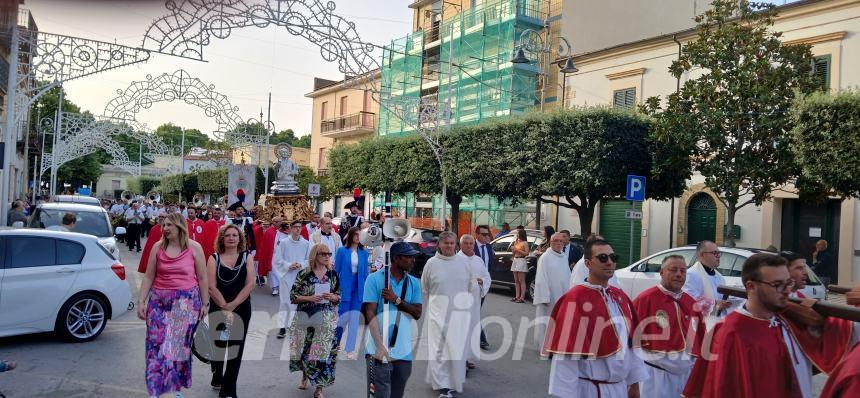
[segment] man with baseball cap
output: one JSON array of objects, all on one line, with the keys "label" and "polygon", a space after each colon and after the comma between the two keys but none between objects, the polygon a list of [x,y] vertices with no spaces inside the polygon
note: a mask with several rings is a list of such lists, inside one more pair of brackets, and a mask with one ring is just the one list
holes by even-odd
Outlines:
[{"label": "man with baseball cap", "polygon": [[[415,263],[415,256],[419,253],[410,244],[403,242],[395,242],[390,249],[391,266],[390,272],[378,271],[368,276],[364,286],[363,311],[371,336],[366,345],[368,396],[384,398],[400,398],[404,396],[405,387],[412,371],[413,327],[421,316],[422,310],[422,295],[420,280],[409,274]],[[383,341],[382,331],[383,323],[383,309],[388,306],[388,321],[386,337],[387,341]]]}]

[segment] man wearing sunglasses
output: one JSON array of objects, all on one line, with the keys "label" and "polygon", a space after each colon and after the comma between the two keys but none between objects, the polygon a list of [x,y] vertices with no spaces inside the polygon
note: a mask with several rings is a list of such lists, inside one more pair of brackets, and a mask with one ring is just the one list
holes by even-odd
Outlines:
[{"label": "man wearing sunglasses", "polygon": [[585,245],[584,252],[585,264],[590,272],[587,281],[572,288],[559,299],[552,311],[541,356],[552,356],[549,386],[549,395],[561,397],[605,398],[639,398],[639,383],[650,376],[642,360],[633,351],[629,338],[635,329],[632,302],[622,290],[609,284],[609,280],[613,277],[618,257],[609,243],[596,238]]},{"label": "man wearing sunglasses", "polygon": [[709,331],[717,321],[728,314],[728,310],[732,303],[728,300],[728,296],[724,295],[720,298],[717,287],[726,284],[724,277],[717,270],[720,262],[721,254],[717,245],[713,241],[703,240],[696,247],[697,262],[689,268],[686,281],[683,290],[695,299],[703,309],[703,313],[707,316],[706,321]]},{"label": "man wearing sunglasses", "polygon": [[[475,237],[474,251],[475,255],[479,257],[488,272],[495,256],[495,252],[491,245],[492,235],[488,225],[479,225],[475,231]],[[480,340],[480,348],[487,351],[490,347],[483,329],[481,327]],[[481,307],[483,304],[485,297],[481,297]]]},{"label": "man wearing sunglasses", "polygon": [[711,347],[704,347],[702,354],[694,368],[684,392],[684,396],[705,398],[718,397],[812,397],[811,385],[812,365],[779,313],[787,309],[789,295],[796,283],[790,276],[785,259],[772,254],[759,253],[748,258],[743,265],[742,279],[748,298],[746,304],[731,313],[714,326]]},{"label": "man wearing sunglasses", "polygon": [[[589,276],[589,270],[586,264],[586,258],[582,255],[572,268],[569,283],[571,288],[577,285],[586,283]],[[601,235],[595,234],[591,234],[586,241],[586,245],[595,241],[604,239]],[[609,285],[616,287],[620,289],[621,287],[617,279],[613,274],[609,281]]]}]

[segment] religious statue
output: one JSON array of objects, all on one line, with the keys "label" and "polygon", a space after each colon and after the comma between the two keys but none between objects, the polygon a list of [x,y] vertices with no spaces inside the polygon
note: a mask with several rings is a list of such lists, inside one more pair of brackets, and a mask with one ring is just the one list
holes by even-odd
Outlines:
[{"label": "religious statue", "polygon": [[275,151],[278,161],[276,167],[277,175],[277,179],[272,185],[271,190],[274,195],[285,195],[298,194],[300,190],[296,182],[296,177],[299,171],[298,165],[290,159],[292,152],[292,147],[287,144],[278,144]]}]

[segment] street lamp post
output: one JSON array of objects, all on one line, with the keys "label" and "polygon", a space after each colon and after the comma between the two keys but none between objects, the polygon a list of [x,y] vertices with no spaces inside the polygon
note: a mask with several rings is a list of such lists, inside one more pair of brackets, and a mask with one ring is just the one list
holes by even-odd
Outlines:
[{"label": "street lamp post", "polygon": [[[514,64],[529,64],[533,61],[526,54],[527,52],[538,56],[538,65],[548,55],[552,54],[551,38],[548,38],[546,44],[540,33],[532,29],[525,29],[520,36],[519,45],[515,47],[515,54],[511,61]],[[579,72],[574,64],[573,57],[572,47],[569,41],[563,37],[557,37],[560,43],[558,50],[559,58],[566,58],[564,65],[557,65],[563,76],[561,107],[565,108],[566,80],[567,74]],[[540,108],[543,112],[545,90],[549,80],[545,68],[540,65],[538,75],[541,82],[541,91]],[[541,214],[541,197],[536,198],[536,224],[538,229],[540,228]],[[559,206],[556,204],[556,227],[558,227],[558,222]]]}]

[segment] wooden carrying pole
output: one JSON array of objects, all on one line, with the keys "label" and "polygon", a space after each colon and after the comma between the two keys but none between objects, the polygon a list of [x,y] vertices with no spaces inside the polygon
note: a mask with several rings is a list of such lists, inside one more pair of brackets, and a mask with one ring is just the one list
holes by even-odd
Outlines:
[{"label": "wooden carrying pole", "polygon": [[[821,301],[817,301],[811,308],[819,314],[823,316],[830,316],[850,320],[856,322],[860,322],[860,308]],[[744,288],[725,286],[720,286],[716,289],[719,293],[746,299],[748,294]],[[789,298],[790,301],[799,304],[804,301],[796,298]]]}]

